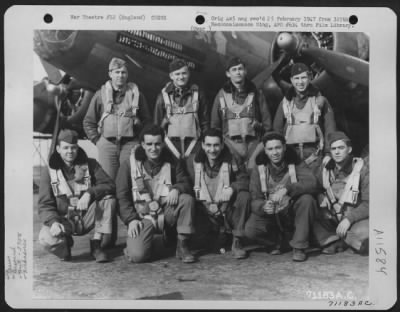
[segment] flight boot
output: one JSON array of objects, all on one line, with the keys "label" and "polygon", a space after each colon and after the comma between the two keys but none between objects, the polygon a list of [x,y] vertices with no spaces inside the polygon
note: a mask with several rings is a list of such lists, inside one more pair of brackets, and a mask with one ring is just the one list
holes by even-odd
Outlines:
[{"label": "flight boot", "polygon": [[332,255],[337,253],[339,252],[343,252],[345,249],[345,244],[341,239],[330,244],[322,249],[321,253],[328,255]]},{"label": "flight boot", "polygon": [[107,254],[106,254],[101,246],[101,240],[97,239],[93,239],[91,240],[90,241],[90,249],[92,257],[96,260],[96,262],[100,263],[109,261]]},{"label": "flight boot", "polygon": [[177,258],[182,260],[182,262],[187,263],[191,263],[195,262],[195,258],[190,251],[188,247],[188,239],[183,239],[178,237],[176,253],[176,256]]},{"label": "flight boot", "polygon": [[300,262],[302,262],[306,260],[307,258],[307,256],[304,250],[304,249],[293,248],[293,253],[292,257],[293,261]]},{"label": "flight boot", "polygon": [[236,259],[243,259],[247,257],[247,254],[245,250],[243,249],[240,238],[238,237],[233,237],[232,248],[231,247],[233,257]]},{"label": "flight boot", "polygon": [[65,236],[66,241],[67,249],[66,247],[66,252],[63,258],[62,257],[62,261],[71,261],[72,259],[71,253],[71,249],[74,243],[72,236],[68,235]]}]

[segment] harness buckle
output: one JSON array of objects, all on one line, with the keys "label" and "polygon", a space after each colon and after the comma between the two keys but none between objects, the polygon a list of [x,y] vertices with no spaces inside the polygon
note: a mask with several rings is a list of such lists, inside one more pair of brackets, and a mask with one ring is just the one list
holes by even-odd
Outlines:
[{"label": "harness buckle", "polygon": [[77,207],[79,200],[79,198],[74,196],[75,197],[71,197],[70,196],[69,201],[70,206],[75,207]]},{"label": "harness buckle", "polygon": [[235,112],[235,119],[240,119],[241,117],[240,116],[240,112]]},{"label": "harness buckle", "polygon": [[57,197],[59,195],[59,191],[58,188],[59,182],[51,182],[51,186],[55,197]]},{"label": "harness buckle", "polygon": [[359,191],[352,190],[352,200],[353,204],[356,204],[359,192]]},{"label": "harness buckle", "polygon": [[177,109],[177,113],[180,114],[185,114],[186,110],[185,111],[185,107],[178,107]]},{"label": "harness buckle", "polygon": [[195,196],[198,201],[200,198],[200,188],[194,188]]}]

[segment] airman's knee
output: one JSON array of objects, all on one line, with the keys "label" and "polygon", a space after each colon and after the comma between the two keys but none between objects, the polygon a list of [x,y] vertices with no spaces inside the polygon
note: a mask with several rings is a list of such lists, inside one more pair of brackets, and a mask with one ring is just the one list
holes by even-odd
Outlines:
[{"label": "airman's knee", "polygon": [[137,248],[136,249],[126,248],[125,250],[125,254],[129,262],[136,263],[142,263],[147,262],[150,258],[151,254],[150,250],[141,249]]},{"label": "airman's knee", "polygon": [[195,200],[191,195],[187,194],[180,194],[179,199],[184,206],[192,207],[193,205],[193,208],[195,204]]}]

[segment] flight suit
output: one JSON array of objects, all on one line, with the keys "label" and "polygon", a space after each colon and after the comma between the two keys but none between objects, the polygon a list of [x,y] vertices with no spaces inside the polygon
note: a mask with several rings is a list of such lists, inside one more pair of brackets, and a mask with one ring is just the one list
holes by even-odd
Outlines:
[{"label": "flight suit", "polygon": [[310,85],[303,96],[298,95],[293,87],[290,88],[278,107],[277,111],[274,118],[273,129],[285,136],[286,144],[295,148],[299,156],[316,175],[322,163],[323,154],[330,152],[325,144],[328,134],[337,130],[333,111],[327,99],[319,93],[319,92],[314,86]]},{"label": "flight suit", "polygon": [[[244,237],[244,230],[245,224],[250,212],[250,195],[248,191],[249,177],[246,169],[244,165],[239,166],[227,147],[225,146],[221,152],[213,167],[210,166],[204,151],[200,150],[193,159],[193,164],[189,170],[189,172],[194,188],[196,200],[196,228],[201,230],[196,232],[196,237],[207,237],[208,233],[204,233],[203,229],[210,231],[219,232],[221,227],[227,232],[231,232],[234,237]],[[223,187],[231,187],[233,191],[232,197],[228,202],[216,203],[216,199],[220,196]],[[199,222],[208,222],[208,226]]]},{"label": "flight suit", "polygon": [[245,229],[246,237],[266,245],[279,247],[282,242],[282,237],[290,237],[290,247],[298,249],[304,249],[308,247],[311,234],[310,230],[317,210],[317,205],[313,196],[317,190],[317,180],[310,170],[304,164],[294,165],[297,182],[293,183],[288,177],[289,168],[288,164],[292,164],[295,157],[295,151],[287,149],[282,167],[278,168],[271,164],[266,154],[261,152],[256,159],[257,166],[263,165],[270,172],[265,176],[270,178],[267,180],[268,188],[272,192],[280,187],[285,187],[287,190],[287,206],[277,214],[266,214],[263,210],[263,206],[267,200],[262,188],[259,170],[254,169],[250,178],[251,210],[251,214],[246,223]]},{"label": "flight suit", "polygon": [[[327,189],[332,188],[332,197],[334,197],[339,203],[341,199],[349,179],[351,178],[355,171],[356,163],[361,160],[350,155],[340,170],[336,166],[333,159],[328,160],[321,166],[318,181],[324,190],[324,194],[320,197],[321,207],[317,219],[314,224],[314,231],[318,242],[323,247],[340,239],[336,234],[336,227],[342,218],[346,218],[350,221],[351,225],[344,239],[345,244],[359,251],[363,242],[367,240],[369,236],[369,163],[367,159],[362,160],[362,166],[356,179],[359,182],[358,189],[352,185],[352,190],[343,199],[342,212],[337,218],[334,212],[329,208],[332,200],[327,194]],[[324,175],[329,175],[329,177],[324,177]]]},{"label": "flight suit", "polygon": [[[157,217],[157,221],[155,224],[150,216],[150,212],[145,210],[147,205],[143,206],[141,202],[134,202],[136,189],[133,186],[132,166],[133,160],[129,159],[122,164],[119,170],[116,181],[117,189],[117,197],[120,209],[121,220],[128,226],[131,221],[136,220],[142,220],[144,227],[137,238],[128,237],[125,254],[131,262],[144,262],[149,260],[152,255],[153,237],[157,232],[161,234],[163,230],[159,227],[158,218],[162,214],[164,218],[164,228],[176,228],[179,237],[181,235],[185,237],[194,233],[193,218],[194,220],[195,205],[194,198],[190,195],[191,189],[189,179],[184,169],[180,163],[175,161],[172,155],[165,149],[161,152],[160,160],[156,163],[148,161],[142,147],[138,146],[132,156],[136,162],[142,163],[143,173],[151,186],[154,195],[158,192],[154,187],[161,187],[157,202],[162,211]],[[166,204],[165,197],[168,193],[170,189],[177,189],[180,195],[177,206],[170,206]],[[165,170],[166,163],[170,169],[169,177],[164,176],[160,178],[160,172]],[[170,180],[170,185],[168,186],[168,177]],[[151,200],[157,199],[154,197]]]},{"label": "flight suit", "polygon": [[246,79],[243,90],[237,90],[229,80],[218,93],[214,101],[211,116],[211,127],[222,129],[224,137],[224,142],[240,161],[245,164],[250,171],[254,166],[254,160],[256,156],[263,148],[260,139],[264,133],[271,130],[271,118],[269,108],[264,96],[261,91],[257,90],[254,84]]},{"label": "flight suit", "polygon": [[[59,179],[54,182],[48,170],[44,171],[42,175],[39,193],[38,206],[39,216],[44,225],[39,234],[39,242],[50,252],[63,259],[67,255],[68,243],[68,238],[72,235],[83,235],[89,232],[95,227],[95,232],[106,234],[110,234],[112,229],[112,218],[115,212],[116,205],[115,194],[115,184],[96,161],[96,160],[88,158],[83,150],[79,148],[78,155],[75,161],[74,172],[66,172],[63,168],[63,162],[58,153],[56,152],[50,157],[49,164],[50,170],[57,174]],[[72,215],[78,213],[72,209],[76,202],[86,191],[90,194],[92,200],[80,223]],[[64,225],[65,233],[55,237],[50,232],[51,225],[56,221]],[[68,194],[65,190],[72,189],[72,193]],[[80,178],[76,177],[80,174]]]},{"label": "flight suit", "polygon": [[151,113],[144,97],[139,91],[136,85],[132,83],[128,83],[125,87],[120,90],[114,90],[109,81],[96,92],[91,102],[86,115],[83,121],[83,126],[87,136],[96,146],[98,149],[99,162],[108,175],[115,180],[120,165],[124,160],[129,159],[130,154],[133,147],[138,144],[138,135],[145,124],[152,122],[152,118]]},{"label": "flight suit", "polygon": [[158,95],[155,106],[154,119],[154,123],[161,126],[166,129],[166,134],[169,141],[167,145],[177,159],[186,158],[191,154],[195,154],[199,149],[201,145],[198,140],[203,132],[209,128],[210,119],[209,114],[208,104],[203,93],[199,89],[197,85],[193,84],[187,87],[181,89],[174,86],[170,81],[162,90],[161,94]]}]

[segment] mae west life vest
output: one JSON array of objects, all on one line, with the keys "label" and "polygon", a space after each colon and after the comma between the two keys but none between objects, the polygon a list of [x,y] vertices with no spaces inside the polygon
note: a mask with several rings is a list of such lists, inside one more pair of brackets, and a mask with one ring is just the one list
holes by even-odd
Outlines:
[{"label": "mae west life vest", "polygon": [[287,121],[287,126],[285,136],[287,144],[319,143],[319,150],[323,150],[323,142],[324,138],[318,122],[321,112],[319,105],[318,105],[316,96],[309,96],[303,109],[298,109],[293,100],[289,101],[284,96],[282,106],[284,114]]},{"label": "mae west life vest", "polygon": [[346,177],[342,179],[337,179],[335,178],[333,170],[328,170],[326,167],[327,163],[331,160],[331,156],[326,156],[323,161],[323,167],[322,174],[323,186],[325,190],[325,196],[321,204],[320,204],[322,208],[328,206],[329,209],[333,204],[337,203],[337,210],[334,211],[337,216],[339,220],[341,218],[343,206],[346,204],[353,206],[357,204],[359,191],[360,175],[361,170],[364,164],[363,158],[353,157],[352,172]]},{"label": "mae west life vest", "polygon": [[84,171],[83,179],[81,181],[77,181],[71,180],[67,181],[61,169],[53,169],[49,168],[52,189],[55,197],[65,196],[68,198],[70,206],[76,207],[78,201],[82,194],[88,190],[91,186],[91,179],[88,166],[87,164],[78,166],[81,168],[79,169]]},{"label": "mae west life vest", "polygon": [[235,102],[233,98],[232,93],[228,93],[222,90],[220,98],[220,108],[223,114],[223,118],[227,120],[228,132],[228,136],[232,138],[232,137],[239,136],[243,138],[247,136],[251,136],[255,137],[255,131],[253,127],[253,124],[255,116],[255,112],[253,103],[255,94],[252,92],[248,94],[243,104],[241,105]]},{"label": "mae west life vest", "polygon": [[[199,162],[194,162],[195,174],[194,193],[195,191],[196,200],[203,202],[209,214],[214,215],[219,215],[221,212],[223,203],[220,201],[223,189],[230,187],[230,177],[229,166],[227,162],[223,162],[220,168],[218,175],[214,178],[210,178],[206,173],[204,169],[204,164]],[[232,170],[237,170],[236,165],[232,165]]]},{"label": "mae west life vest", "polygon": [[53,169],[49,168],[52,190],[55,197],[67,196],[69,206],[68,207],[67,218],[71,221],[72,229],[73,234],[78,235],[84,234],[84,227],[82,219],[86,211],[75,210],[77,206],[79,200],[83,193],[87,191],[91,186],[91,177],[89,171],[88,165],[84,164],[79,166],[79,170],[83,170],[83,176],[82,180],[78,181],[72,180],[67,181],[61,169]]},{"label": "mae west life vest", "polygon": [[106,84],[101,87],[101,97],[104,107],[104,111],[98,124],[99,132],[102,133],[105,138],[115,138],[119,139],[122,137],[133,137],[134,135],[133,128],[135,119],[137,115],[137,111],[139,107],[139,98],[140,94],[137,85],[133,83],[128,83],[126,92],[123,101],[119,104],[115,104],[113,100],[113,88],[110,81],[107,81]]},{"label": "mae west life vest", "polygon": [[171,187],[171,166],[169,162],[164,163],[159,173],[152,178],[146,171],[141,161],[137,161],[134,155],[134,150],[130,156],[132,191],[132,197],[137,213],[143,218],[149,219],[153,224],[155,228],[158,232],[162,232],[164,227],[164,215],[160,206],[164,198],[169,194]]},{"label": "mae west life vest", "polygon": [[[286,186],[289,182],[293,184],[297,182],[296,172],[294,164],[288,164],[288,171],[283,177],[280,181],[274,181],[271,176],[269,170],[268,166],[262,165],[258,165],[258,170],[260,178],[261,190],[266,200],[269,200],[270,195],[273,194],[280,189]],[[275,206],[275,214],[283,210],[289,206],[290,201],[290,197],[287,195],[285,195],[281,203]]]},{"label": "mae west life vest", "polygon": [[[170,84],[169,82],[162,90],[162,94],[165,106],[166,113],[166,117],[169,122],[166,140],[164,140],[171,151],[178,159],[183,157],[184,158],[188,157],[195,146],[200,136],[200,127],[198,115],[199,101],[198,97],[199,97],[197,86],[192,87],[192,94],[186,102],[184,106],[179,106],[174,99],[172,94],[170,95],[165,91]],[[173,137],[181,139],[181,151],[178,151],[171,141],[168,139]],[[184,138],[193,138],[186,151],[184,149]]]}]

